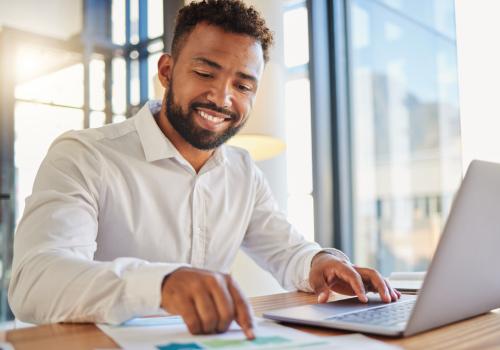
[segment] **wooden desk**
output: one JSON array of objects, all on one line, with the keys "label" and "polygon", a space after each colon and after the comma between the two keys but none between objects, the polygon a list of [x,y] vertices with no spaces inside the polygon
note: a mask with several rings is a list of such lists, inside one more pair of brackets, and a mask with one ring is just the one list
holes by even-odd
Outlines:
[{"label": "wooden desk", "polygon": [[[395,339],[380,337],[374,337],[380,340],[400,346],[405,349],[424,349],[428,350],[435,349],[500,349],[500,308],[490,313],[408,338]],[[117,344],[103,333],[93,324],[53,324],[9,331],[5,334],[6,340],[12,343],[16,350],[38,350],[43,349],[60,350],[67,349],[78,350],[100,348],[117,348]],[[313,295],[297,292],[252,298],[250,299],[256,315],[261,315],[264,311],[278,308],[315,303],[316,299]],[[345,332],[302,326],[294,326],[294,328],[318,335],[336,335],[345,334]]]}]

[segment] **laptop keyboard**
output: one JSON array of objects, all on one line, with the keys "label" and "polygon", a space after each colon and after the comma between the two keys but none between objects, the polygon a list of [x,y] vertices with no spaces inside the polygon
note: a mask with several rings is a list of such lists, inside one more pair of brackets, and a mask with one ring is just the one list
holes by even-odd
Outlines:
[{"label": "laptop keyboard", "polygon": [[347,314],[339,315],[328,318],[327,320],[336,320],[344,322],[374,325],[388,327],[400,327],[405,325],[409,318],[415,302],[415,300],[408,301],[391,304],[376,308],[364,310]]}]

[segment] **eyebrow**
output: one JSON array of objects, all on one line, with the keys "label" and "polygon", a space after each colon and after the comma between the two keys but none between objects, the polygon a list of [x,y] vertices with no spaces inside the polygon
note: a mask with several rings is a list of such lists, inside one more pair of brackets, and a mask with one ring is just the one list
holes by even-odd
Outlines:
[{"label": "eyebrow", "polygon": [[[192,60],[200,63],[205,64],[218,70],[222,70],[222,66],[216,62],[213,61],[203,57],[196,57]],[[250,80],[255,83],[257,82],[257,78],[254,76],[246,73],[240,72],[235,73],[241,78],[244,79]]]}]

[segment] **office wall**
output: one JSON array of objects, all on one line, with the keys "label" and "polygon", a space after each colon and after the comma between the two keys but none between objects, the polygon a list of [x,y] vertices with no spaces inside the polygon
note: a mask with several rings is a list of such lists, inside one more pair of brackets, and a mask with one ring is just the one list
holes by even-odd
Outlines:
[{"label": "office wall", "polygon": [[464,172],[472,159],[479,159],[500,162],[500,41],[498,37],[500,30],[500,0],[456,0],[457,49],[458,59],[461,126]]}]

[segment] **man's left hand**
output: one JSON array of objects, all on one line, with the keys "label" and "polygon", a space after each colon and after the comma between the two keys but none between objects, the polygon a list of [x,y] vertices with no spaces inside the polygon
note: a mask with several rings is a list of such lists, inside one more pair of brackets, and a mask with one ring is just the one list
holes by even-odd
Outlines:
[{"label": "man's left hand", "polygon": [[374,292],[378,293],[383,301],[388,303],[400,299],[401,293],[390,286],[389,282],[382,277],[379,272],[373,269],[359,267],[331,254],[324,252],[320,252],[312,259],[309,281],[311,286],[318,297],[318,302],[323,303],[327,302],[331,291],[346,295],[356,295],[360,301],[366,303],[368,299],[365,292]]}]

